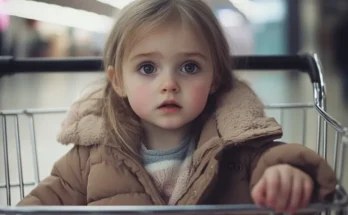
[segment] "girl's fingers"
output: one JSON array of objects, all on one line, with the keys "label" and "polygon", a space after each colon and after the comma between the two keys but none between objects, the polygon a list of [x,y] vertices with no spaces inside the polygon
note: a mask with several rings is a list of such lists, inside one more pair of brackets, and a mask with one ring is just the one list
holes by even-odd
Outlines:
[{"label": "girl's fingers", "polygon": [[301,201],[301,207],[307,207],[310,201],[312,195],[313,187],[313,183],[312,179],[308,177],[304,180],[303,181],[303,189]]},{"label": "girl's fingers", "polygon": [[310,200],[312,193],[313,188],[313,184],[312,180],[308,175],[301,171],[297,169],[287,165],[278,165],[280,166],[270,168],[265,171],[263,177],[259,181],[254,187],[251,194],[254,201],[257,205],[262,206],[266,206],[274,209],[278,212],[287,212],[294,213],[299,209],[307,206]]},{"label": "girl's fingers", "polygon": [[276,206],[277,200],[279,193],[279,189],[281,184],[281,180],[279,171],[277,169],[273,168],[268,171],[265,172],[266,188],[266,205],[269,207],[273,208]]},{"label": "girl's fingers", "polygon": [[304,192],[302,192],[303,187],[304,185],[304,181],[302,178],[294,177],[291,190],[292,188],[291,195],[289,201],[289,203],[286,209],[286,211],[288,211],[291,213],[293,213],[301,207],[302,207],[302,202],[301,202],[304,198],[303,199]]},{"label": "girl's fingers", "polygon": [[286,208],[291,198],[292,189],[292,185],[294,176],[294,172],[292,168],[290,167],[284,167],[280,172],[280,179],[281,183],[280,184],[280,189],[277,191],[279,192],[277,196],[277,203],[275,207],[276,211],[281,212],[285,211]]},{"label": "girl's fingers", "polygon": [[259,181],[254,187],[251,194],[254,201],[258,206],[261,206],[265,204],[265,192],[267,188],[266,187],[266,182],[265,177],[262,177]]}]

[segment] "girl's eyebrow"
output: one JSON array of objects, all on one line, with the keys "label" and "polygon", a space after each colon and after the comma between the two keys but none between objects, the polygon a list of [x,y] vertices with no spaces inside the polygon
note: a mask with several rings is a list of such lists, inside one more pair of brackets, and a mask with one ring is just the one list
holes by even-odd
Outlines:
[{"label": "girl's eyebrow", "polygon": [[179,54],[182,55],[183,55],[187,57],[196,57],[200,58],[204,60],[208,60],[208,57],[203,54],[200,52],[183,52]]},{"label": "girl's eyebrow", "polygon": [[139,59],[137,58],[152,57],[163,57],[163,55],[159,52],[148,52],[146,53],[142,53],[134,55],[136,56],[131,57],[131,61],[134,60]]},{"label": "girl's eyebrow", "polygon": [[[191,52],[181,52],[177,54],[177,56],[192,57],[197,57],[202,59],[203,60],[208,60],[208,57],[202,53],[198,51],[195,51]],[[161,52],[151,52],[136,54],[135,56],[131,57],[131,61],[135,60],[139,58],[150,57],[163,57],[163,54],[159,53]]]}]

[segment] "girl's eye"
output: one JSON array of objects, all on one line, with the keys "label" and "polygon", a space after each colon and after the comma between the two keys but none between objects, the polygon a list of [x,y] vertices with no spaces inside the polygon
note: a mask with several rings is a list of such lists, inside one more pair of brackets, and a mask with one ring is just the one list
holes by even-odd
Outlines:
[{"label": "girl's eye", "polygon": [[151,74],[155,72],[155,67],[151,64],[144,64],[140,66],[140,72],[144,74]]},{"label": "girl's eye", "polygon": [[184,64],[181,70],[182,72],[187,73],[196,73],[198,69],[197,65],[193,63],[187,63],[185,64]]}]

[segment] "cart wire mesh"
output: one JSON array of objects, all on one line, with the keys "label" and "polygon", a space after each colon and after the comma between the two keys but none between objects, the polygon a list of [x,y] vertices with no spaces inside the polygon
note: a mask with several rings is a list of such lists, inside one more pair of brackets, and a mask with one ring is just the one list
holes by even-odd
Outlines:
[{"label": "cart wire mesh", "polygon": [[[11,200],[11,188],[19,188],[20,199],[24,198],[26,186],[36,186],[40,181],[38,152],[36,142],[37,142],[35,117],[42,114],[63,114],[68,110],[64,108],[56,108],[54,109],[44,109],[0,110],[1,130],[3,153],[5,184],[0,184],[0,189],[5,189],[5,197],[0,196],[0,198],[6,198],[6,206],[0,206],[0,214],[90,214],[94,213],[103,214],[167,214],[171,213],[190,214],[212,214],[273,213],[272,209],[264,208],[259,208],[255,205],[250,204],[244,205],[210,205],[188,206],[105,206],[101,207],[65,206],[34,206],[16,207]],[[303,103],[289,104],[273,104],[264,106],[266,110],[280,110],[280,125],[284,118],[284,111],[288,109],[294,109],[302,111],[303,124],[302,133],[302,142],[306,143],[306,123],[308,110],[314,108],[318,114],[317,121],[316,152],[326,160],[328,156],[328,126],[335,130],[335,139],[333,152],[332,165],[338,179],[334,201],[329,204],[312,204],[298,212],[324,212],[328,214],[335,212],[346,213],[345,208],[348,202],[348,198],[343,185],[343,178],[345,158],[345,151],[348,141],[348,130],[326,112],[326,95],[321,64],[317,55],[303,54],[305,55],[281,56],[232,56],[232,62],[234,70],[278,70],[299,71],[307,73],[312,83],[314,103],[307,104]],[[71,72],[88,71],[93,72],[102,70],[102,59],[97,57],[87,58],[63,58],[58,59],[46,58],[28,58],[0,57],[0,77],[21,73],[54,72],[58,71]],[[19,117],[27,117],[31,147],[34,176],[34,181],[24,183],[23,174],[23,164],[21,152],[21,142],[19,124]],[[18,178],[18,183],[11,183],[10,176],[8,133],[9,119],[13,122],[15,138]]]}]

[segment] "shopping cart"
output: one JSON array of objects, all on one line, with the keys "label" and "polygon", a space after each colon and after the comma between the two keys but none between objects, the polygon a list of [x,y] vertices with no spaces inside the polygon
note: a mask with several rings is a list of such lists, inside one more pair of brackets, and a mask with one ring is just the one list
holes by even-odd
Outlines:
[{"label": "shopping cart", "polygon": [[[230,214],[253,213],[263,214],[273,213],[273,211],[267,208],[260,209],[254,205],[210,205],[188,206],[108,206],[102,207],[64,206],[60,207],[56,206],[46,207],[42,206],[34,207],[18,207],[14,206],[15,202],[11,202],[11,190],[15,187],[19,188],[20,196],[22,199],[24,195],[24,187],[31,185],[36,185],[39,181],[38,155],[36,146],[35,117],[40,114],[65,113],[66,109],[27,109],[23,110],[14,110],[0,111],[0,117],[2,125],[3,158],[5,167],[5,185],[0,185],[0,189],[5,189],[5,196],[0,196],[0,198],[6,198],[7,206],[0,206],[0,214],[96,214],[199,214]],[[335,198],[331,204],[312,204],[299,212],[334,213],[346,213],[345,209],[348,202],[348,198],[343,186],[343,172],[345,153],[345,148],[348,143],[348,129],[344,127],[326,112],[326,99],[325,88],[318,56],[314,55],[276,56],[237,56],[233,57],[233,65],[236,70],[275,70],[300,71],[305,72],[309,75],[313,88],[313,92],[314,104],[276,104],[266,105],[266,109],[271,110],[280,110],[281,116],[281,120],[285,109],[298,109],[303,111],[303,120],[305,124],[307,110],[314,108],[318,114],[317,122],[316,145],[316,152],[327,160],[328,146],[328,124],[332,127],[335,132],[335,139],[332,165],[338,179]],[[80,71],[102,71],[102,59],[98,58],[73,58],[61,59],[39,58],[29,58],[16,59],[12,57],[0,57],[0,77],[11,75],[17,73],[29,73],[63,71],[77,72]],[[21,144],[19,132],[19,121],[18,117],[23,115],[29,119],[29,125],[33,156],[35,181],[28,183],[24,183],[23,176],[23,167],[21,153]],[[18,184],[10,183],[10,176],[7,133],[8,120],[11,116],[14,120],[16,149],[18,162]],[[306,136],[306,131],[303,131],[303,136]]]}]

